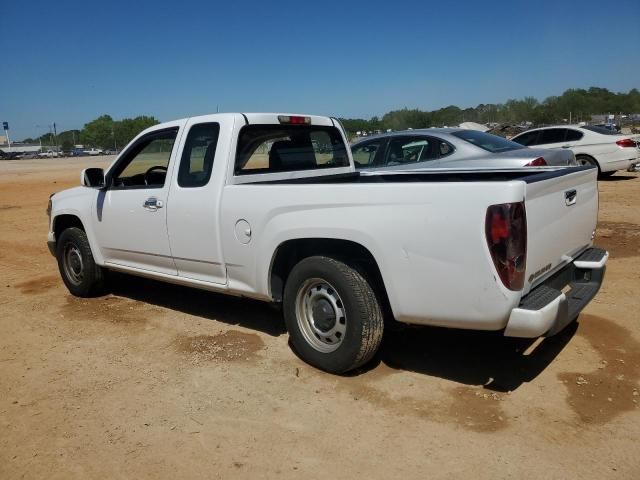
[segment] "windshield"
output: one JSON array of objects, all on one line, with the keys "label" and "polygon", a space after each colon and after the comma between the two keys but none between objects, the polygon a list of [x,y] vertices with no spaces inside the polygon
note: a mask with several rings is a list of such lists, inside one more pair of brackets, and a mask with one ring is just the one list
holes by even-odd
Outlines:
[{"label": "windshield", "polygon": [[495,135],[490,134],[474,130],[463,130],[452,133],[452,135],[487,151],[495,153],[510,151],[524,148],[522,145]]},{"label": "windshield", "polygon": [[597,133],[607,135],[619,135],[619,132],[610,129],[605,127],[595,126],[582,126],[581,128]]}]

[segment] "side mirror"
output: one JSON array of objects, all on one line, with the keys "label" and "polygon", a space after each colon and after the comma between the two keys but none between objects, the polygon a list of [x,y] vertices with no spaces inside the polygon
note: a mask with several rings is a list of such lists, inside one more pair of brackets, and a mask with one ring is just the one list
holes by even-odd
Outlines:
[{"label": "side mirror", "polygon": [[82,171],[81,176],[81,185],[92,188],[96,188],[101,189],[105,187],[105,177],[103,169],[99,168],[87,168]]}]

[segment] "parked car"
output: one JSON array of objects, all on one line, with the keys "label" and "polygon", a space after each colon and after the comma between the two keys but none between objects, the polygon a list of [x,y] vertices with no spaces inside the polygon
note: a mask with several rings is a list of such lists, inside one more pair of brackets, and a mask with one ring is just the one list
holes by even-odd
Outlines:
[{"label": "parked car", "polygon": [[573,152],[578,163],[582,165],[596,165],[601,176],[609,176],[620,170],[626,170],[639,161],[640,150],[637,142],[627,136],[606,128],[594,126],[585,126],[571,125],[567,126],[544,127],[530,130],[514,137],[512,141],[531,147],[547,148],[556,151],[568,150]]},{"label": "parked car", "polygon": [[81,156],[85,156],[86,154],[84,150],[84,149],[79,148],[75,148],[70,151],[70,156],[75,157]]},{"label": "parked car", "polygon": [[25,152],[18,155],[18,158],[23,159],[31,159],[38,158],[38,152]]},{"label": "parked car", "polygon": [[60,152],[52,150],[45,150],[47,151],[42,151],[38,153],[38,157],[43,158],[56,158],[60,156],[62,156]]},{"label": "parked car", "polygon": [[12,160],[20,158],[19,153],[15,152],[6,152],[2,150],[0,150],[0,160]]},{"label": "parked car", "polygon": [[103,152],[104,155],[116,155],[118,154],[118,150],[112,149],[108,149]]},{"label": "parked car", "polygon": [[[150,127],[136,137],[107,170],[88,168],[81,173],[82,186],[56,193],[50,197],[48,247],[56,257],[63,281],[73,295],[84,297],[100,294],[107,280],[105,270],[115,270],[183,285],[282,304],[287,329],[296,352],[310,364],[330,372],[344,372],[368,362],[378,350],[384,331],[383,312],[388,309],[398,322],[468,329],[503,331],[505,336],[533,338],[557,333],[570,323],[595,295],[601,285],[608,253],[592,246],[597,217],[598,194],[595,168],[501,169],[478,171],[445,170],[356,172],[340,122],[328,117],[281,114],[235,114],[228,113],[183,119]],[[317,152],[313,143],[331,145],[329,152]]]},{"label": "parked car", "polygon": [[531,149],[498,136],[480,131],[455,128],[398,131],[367,138],[354,143],[351,147],[356,169],[372,169],[413,170],[421,168],[505,168],[529,166],[567,166],[576,165],[574,156],[571,151],[535,149]]},{"label": "parked car", "polygon": [[84,153],[86,155],[92,156],[103,155],[104,153],[102,149],[94,148],[90,148],[92,149],[85,150]]}]

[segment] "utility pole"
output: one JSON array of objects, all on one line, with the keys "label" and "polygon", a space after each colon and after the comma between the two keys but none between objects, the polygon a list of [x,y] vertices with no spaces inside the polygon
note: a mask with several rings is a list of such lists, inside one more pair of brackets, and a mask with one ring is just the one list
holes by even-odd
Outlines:
[{"label": "utility pole", "polygon": [[7,121],[3,122],[3,129],[4,129],[8,144],[9,152],[10,154],[11,152],[11,144],[8,129],[9,131],[9,126]]},{"label": "utility pole", "polygon": [[56,124],[57,123],[53,122],[54,141],[54,143],[55,151],[58,152],[57,132],[56,128]]},{"label": "utility pole", "polygon": [[112,124],[112,136],[114,143],[114,149],[117,154],[117,145],[115,135],[115,127],[113,123]]}]

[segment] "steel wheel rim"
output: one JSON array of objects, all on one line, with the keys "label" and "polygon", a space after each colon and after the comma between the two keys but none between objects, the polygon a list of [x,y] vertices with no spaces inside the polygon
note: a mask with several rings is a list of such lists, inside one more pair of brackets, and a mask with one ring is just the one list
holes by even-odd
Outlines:
[{"label": "steel wheel rim", "polygon": [[75,244],[69,243],[65,245],[63,259],[63,265],[65,274],[68,280],[75,285],[79,285],[82,283],[84,276],[84,262],[79,248]]},{"label": "steel wheel rim", "polygon": [[299,289],[296,299],[296,317],[299,328],[308,344],[321,353],[330,353],[338,349],[342,343],[346,334],[347,318],[344,304],[335,288],[328,281],[318,278],[313,278],[305,281]]},{"label": "steel wheel rim", "polygon": [[582,166],[592,166],[593,164],[592,162],[588,160],[583,158],[579,158],[578,160],[577,158],[577,163]]}]

